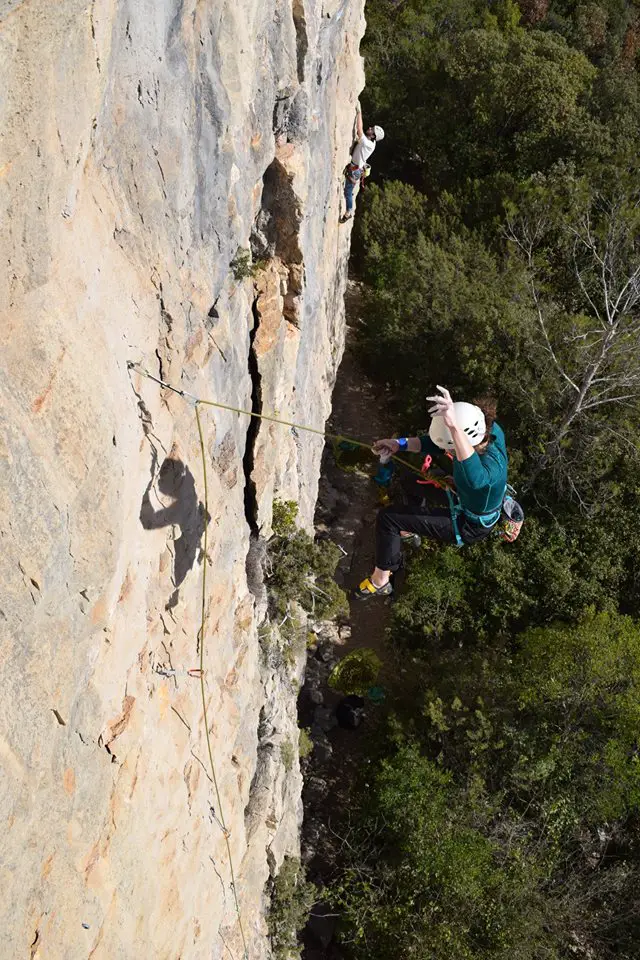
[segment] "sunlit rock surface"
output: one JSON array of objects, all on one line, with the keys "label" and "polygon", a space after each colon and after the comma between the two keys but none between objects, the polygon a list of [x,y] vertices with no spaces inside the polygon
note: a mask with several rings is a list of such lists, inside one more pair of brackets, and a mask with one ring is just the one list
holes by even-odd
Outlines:
[{"label": "sunlit rock surface", "polygon": [[[0,0],[0,662],[0,801],[5,826],[0,843],[0,956],[42,958],[185,958],[243,956],[221,819],[228,826],[249,957],[268,957],[264,885],[287,853],[297,853],[301,786],[297,763],[286,770],[281,744],[296,744],[296,669],[261,653],[258,633],[266,611],[257,536],[270,533],[272,497],[299,501],[301,521],[309,528],[315,501],[322,439],[264,422],[250,432],[248,417],[200,406],[208,479],[208,537],[204,684],[222,812],[211,780],[199,680],[185,672],[198,666],[205,517],[201,446],[192,401],[162,390],[128,365],[134,362],[189,394],[323,428],[343,341],[343,301],[349,234],[339,223],[342,169],[349,155],[356,97],[364,82],[358,48],[364,25],[361,2],[173,0]],[[253,275],[246,275],[238,249],[253,252]]]}]

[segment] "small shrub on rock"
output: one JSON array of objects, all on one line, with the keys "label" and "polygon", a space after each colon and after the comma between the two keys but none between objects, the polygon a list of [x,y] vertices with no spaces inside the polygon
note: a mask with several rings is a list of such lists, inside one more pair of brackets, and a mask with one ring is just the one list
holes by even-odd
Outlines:
[{"label": "small shrub on rock", "polygon": [[280,748],[282,761],[286,771],[290,772],[293,768],[295,757],[295,750],[293,744],[287,740],[281,744]]},{"label": "small shrub on rock", "polygon": [[337,564],[341,555],[338,547],[329,540],[315,541],[304,531],[296,528],[295,523],[297,508],[294,502],[274,501],[273,535],[268,546],[268,565],[266,579],[270,602],[270,612],[273,618],[281,620],[289,614],[291,602],[297,601],[305,611],[318,619],[329,619],[348,612],[346,597],[333,578]]},{"label": "small shrub on rock", "polygon": [[304,759],[311,755],[314,749],[314,745],[309,732],[305,727],[299,730],[299,758]]},{"label": "small shrub on rock", "polygon": [[269,931],[274,960],[297,960],[301,954],[301,949],[298,943],[298,935],[305,925],[316,897],[315,885],[306,881],[303,867],[297,858],[285,857],[279,873],[274,880],[268,922]]}]

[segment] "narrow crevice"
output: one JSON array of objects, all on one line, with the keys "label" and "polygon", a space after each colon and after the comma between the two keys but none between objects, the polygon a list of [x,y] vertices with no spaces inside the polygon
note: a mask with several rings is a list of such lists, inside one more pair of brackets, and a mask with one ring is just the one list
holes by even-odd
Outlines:
[{"label": "narrow crevice", "polygon": [[35,957],[38,950],[38,946],[40,939],[39,929],[36,928],[34,938],[30,946],[30,956],[31,960]]},{"label": "narrow crevice", "polygon": [[278,159],[274,158],[264,173],[261,208],[255,220],[250,239],[250,246],[254,260],[274,257],[280,260],[288,271],[283,310],[284,318],[295,327],[299,327],[301,298],[304,286],[304,266],[300,240],[302,217],[300,201],[294,190],[292,176]]},{"label": "narrow crevice", "polygon": [[[258,507],[256,486],[253,476],[255,453],[255,445],[260,422],[259,417],[255,416],[250,418],[247,431],[243,467],[245,478],[244,501],[246,519],[252,534],[257,537],[259,533],[258,520]],[[260,321],[256,298],[253,303],[252,308],[254,323],[250,335],[250,347],[248,357],[248,369],[252,384],[251,405],[252,412],[258,414],[262,413],[262,393],[261,376],[255,351],[254,344]]]},{"label": "narrow crevice", "polygon": [[296,34],[297,72],[298,80],[301,85],[304,81],[305,75],[305,61],[308,50],[308,41],[307,28],[303,0],[294,0],[292,12]]}]

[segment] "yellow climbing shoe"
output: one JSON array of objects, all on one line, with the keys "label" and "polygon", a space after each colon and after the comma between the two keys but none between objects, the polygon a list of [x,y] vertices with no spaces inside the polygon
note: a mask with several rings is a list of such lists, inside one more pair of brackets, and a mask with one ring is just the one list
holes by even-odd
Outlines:
[{"label": "yellow climbing shoe", "polygon": [[376,596],[387,596],[394,592],[390,581],[380,587],[376,587],[374,583],[368,577],[359,584],[359,585],[353,592],[354,598],[361,600],[366,600]]}]

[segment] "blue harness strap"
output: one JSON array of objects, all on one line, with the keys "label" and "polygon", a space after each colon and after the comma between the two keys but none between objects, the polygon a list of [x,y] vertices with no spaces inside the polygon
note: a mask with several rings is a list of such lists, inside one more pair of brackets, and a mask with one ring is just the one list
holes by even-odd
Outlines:
[{"label": "blue harness strap", "polygon": [[464,546],[464,542],[460,534],[457,519],[458,515],[462,512],[462,508],[459,502],[455,503],[453,495],[447,486],[445,490],[448,500],[453,530],[456,540],[456,544],[459,548]]},{"label": "blue harness strap", "polygon": [[486,529],[492,528],[500,518],[502,507],[487,514],[476,514],[464,508],[448,487],[445,490],[447,496],[450,512],[453,530],[457,547],[463,547],[465,543],[460,534],[458,523],[458,517],[461,513],[468,517],[471,521],[480,525]]}]

